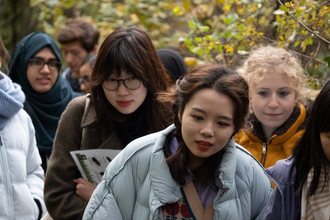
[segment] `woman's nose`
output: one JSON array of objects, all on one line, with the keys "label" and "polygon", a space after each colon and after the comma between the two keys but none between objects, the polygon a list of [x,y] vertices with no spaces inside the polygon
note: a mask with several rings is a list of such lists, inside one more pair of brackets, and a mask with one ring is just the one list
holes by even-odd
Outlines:
[{"label": "woman's nose", "polygon": [[129,91],[125,86],[122,80],[121,82],[120,80],[119,85],[117,89],[117,94],[121,96],[127,95],[129,92]]},{"label": "woman's nose", "polygon": [[268,104],[269,107],[272,108],[276,108],[280,105],[279,104],[278,100],[276,96],[272,96],[270,102]]},{"label": "woman's nose", "polygon": [[205,123],[205,124],[202,128],[200,132],[202,135],[210,137],[214,135],[213,125],[210,123]]}]

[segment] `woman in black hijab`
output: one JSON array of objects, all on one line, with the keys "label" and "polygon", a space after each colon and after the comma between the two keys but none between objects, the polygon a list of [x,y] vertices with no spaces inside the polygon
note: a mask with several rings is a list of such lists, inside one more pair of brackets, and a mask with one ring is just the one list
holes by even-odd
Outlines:
[{"label": "woman in black hijab", "polygon": [[24,103],[24,108],[31,118],[36,131],[37,144],[42,160],[42,165],[45,171],[47,170],[46,158],[50,156],[52,149],[53,141],[57,127],[58,122],[62,113],[65,109],[67,105],[71,100],[80,94],[73,92],[67,81],[60,77],[61,61],[60,51],[54,40],[48,35],[44,33],[31,33],[18,43],[15,48],[11,58],[10,70],[9,75],[13,81],[21,85],[22,89],[26,96],[26,100]]}]

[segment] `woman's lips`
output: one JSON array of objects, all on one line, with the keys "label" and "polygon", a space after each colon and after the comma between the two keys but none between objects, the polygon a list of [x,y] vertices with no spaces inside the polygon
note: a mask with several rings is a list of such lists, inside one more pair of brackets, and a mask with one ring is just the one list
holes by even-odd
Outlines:
[{"label": "woman's lips", "polygon": [[36,80],[41,84],[47,84],[51,81],[50,80],[49,78],[41,78]]},{"label": "woman's lips", "polygon": [[196,141],[196,144],[199,149],[203,151],[205,151],[209,149],[214,145],[207,141]]},{"label": "woman's lips", "polygon": [[117,101],[118,105],[122,107],[126,107],[130,105],[132,102],[133,101]]},{"label": "woman's lips", "polygon": [[276,117],[282,115],[280,113],[274,114],[276,113],[265,113],[266,115],[272,117]]}]

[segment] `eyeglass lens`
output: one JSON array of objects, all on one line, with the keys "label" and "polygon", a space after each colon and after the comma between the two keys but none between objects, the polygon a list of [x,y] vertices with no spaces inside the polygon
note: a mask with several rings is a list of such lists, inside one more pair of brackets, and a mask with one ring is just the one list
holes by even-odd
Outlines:
[{"label": "eyeglass lens", "polygon": [[138,89],[140,87],[141,81],[134,77],[129,77],[131,78],[121,79],[119,80],[110,78],[104,81],[103,84],[105,88],[111,91],[117,90],[119,86],[119,82],[122,81],[123,81],[124,86],[128,89],[133,90]]},{"label": "eyeglass lens", "polygon": [[54,70],[58,70],[60,65],[60,62],[56,61],[58,60],[52,59],[48,60],[48,62],[45,62],[45,60],[40,58],[33,58],[29,60],[30,63],[32,67],[39,69],[42,69],[46,63],[50,69]]}]

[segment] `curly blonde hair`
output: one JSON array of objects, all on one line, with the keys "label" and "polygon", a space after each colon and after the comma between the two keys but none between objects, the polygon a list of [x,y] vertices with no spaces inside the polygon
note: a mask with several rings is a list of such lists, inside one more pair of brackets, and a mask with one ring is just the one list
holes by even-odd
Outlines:
[{"label": "curly blonde hair", "polygon": [[242,75],[247,82],[249,86],[251,95],[254,90],[256,85],[263,77],[264,73],[282,73],[289,78],[296,93],[297,100],[302,101],[305,91],[305,76],[299,60],[291,53],[284,49],[271,46],[260,46],[253,49],[250,54],[248,58],[244,61],[243,65],[236,71]]}]

